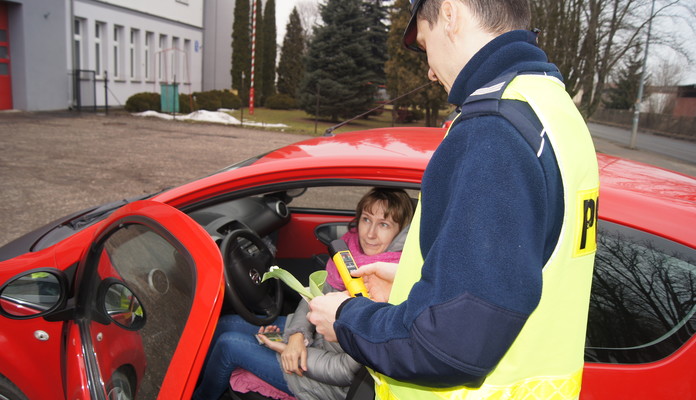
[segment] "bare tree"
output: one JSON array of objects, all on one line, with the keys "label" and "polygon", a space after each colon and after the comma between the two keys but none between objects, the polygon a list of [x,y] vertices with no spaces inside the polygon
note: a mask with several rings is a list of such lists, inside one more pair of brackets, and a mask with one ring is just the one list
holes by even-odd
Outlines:
[{"label": "bare tree", "polygon": [[295,6],[300,16],[300,20],[304,31],[305,44],[309,42],[313,34],[313,28],[321,22],[321,18],[317,1],[309,0],[303,0],[298,2]]},{"label": "bare tree", "polygon": [[661,58],[656,66],[651,69],[651,81],[652,85],[647,102],[648,106],[648,112],[653,113],[671,113],[675,105],[677,87],[682,80],[684,75],[683,64],[673,58]]},{"label": "bare tree", "polygon": [[[578,106],[585,117],[591,116],[600,104],[602,94],[613,70],[619,61],[637,46],[645,41],[647,27],[651,20],[668,17],[668,12],[676,12],[677,8],[683,7],[691,9],[695,7],[682,5],[686,0],[655,0],[654,13],[650,13],[652,0],[532,0],[533,26],[541,30],[539,41],[540,45],[547,53],[551,62],[556,63],[566,78],[566,86],[571,96],[580,98]],[[678,43],[670,39],[667,33],[653,32],[650,41],[679,48]]]},{"label": "bare tree", "polygon": [[540,30],[538,38],[539,45],[547,52],[551,61],[558,66],[565,79],[567,89],[572,96],[576,95],[579,77],[577,63],[581,56],[580,46],[582,37],[586,30],[581,21],[586,0],[567,0],[563,1],[553,0],[532,0],[531,3],[533,20],[532,27]]},{"label": "bare tree", "polygon": [[681,59],[683,64],[691,64],[696,62],[696,46],[693,39],[696,35],[696,2],[685,0],[681,0],[668,9],[664,9],[661,14],[657,15],[658,24],[653,25],[654,36],[652,42],[658,50],[665,50],[672,55]]}]

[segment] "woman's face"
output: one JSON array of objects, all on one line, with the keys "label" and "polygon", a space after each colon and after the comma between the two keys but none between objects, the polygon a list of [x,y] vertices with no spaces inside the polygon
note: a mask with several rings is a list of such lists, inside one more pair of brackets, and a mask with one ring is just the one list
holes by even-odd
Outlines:
[{"label": "woman's face", "polygon": [[383,201],[374,203],[371,210],[363,209],[358,224],[359,241],[364,254],[369,255],[375,255],[384,252],[398,233],[400,228],[396,222],[390,217],[385,217],[385,209]]}]

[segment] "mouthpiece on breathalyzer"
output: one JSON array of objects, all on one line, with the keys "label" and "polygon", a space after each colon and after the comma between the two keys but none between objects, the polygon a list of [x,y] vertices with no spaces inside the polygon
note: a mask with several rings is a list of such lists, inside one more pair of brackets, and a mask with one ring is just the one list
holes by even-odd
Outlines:
[{"label": "mouthpiece on breathalyzer", "polygon": [[330,255],[334,262],[343,281],[346,288],[353,297],[359,296],[370,297],[362,279],[362,278],[351,276],[351,272],[357,270],[358,268],[346,243],[342,239],[338,239],[331,242],[329,246]]}]

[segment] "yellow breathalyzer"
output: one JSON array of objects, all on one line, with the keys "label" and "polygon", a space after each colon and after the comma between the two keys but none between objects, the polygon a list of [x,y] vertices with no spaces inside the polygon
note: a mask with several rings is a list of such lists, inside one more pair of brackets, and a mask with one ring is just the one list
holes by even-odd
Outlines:
[{"label": "yellow breathalyzer", "polygon": [[354,260],[346,243],[342,239],[338,239],[331,242],[329,247],[330,254],[347,289],[352,297],[361,296],[369,298],[369,294],[361,277],[352,277],[351,272],[357,270],[357,265]]}]

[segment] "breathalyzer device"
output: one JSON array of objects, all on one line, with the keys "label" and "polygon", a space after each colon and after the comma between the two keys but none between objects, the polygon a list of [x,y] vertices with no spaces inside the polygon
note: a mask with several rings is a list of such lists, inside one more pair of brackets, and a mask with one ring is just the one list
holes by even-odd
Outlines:
[{"label": "breathalyzer device", "polygon": [[363,278],[351,276],[351,272],[357,270],[357,266],[347,245],[344,240],[338,239],[331,242],[329,246],[329,251],[332,258],[345,285],[351,296],[363,296],[369,298],[369,295],[362,279]]}]

